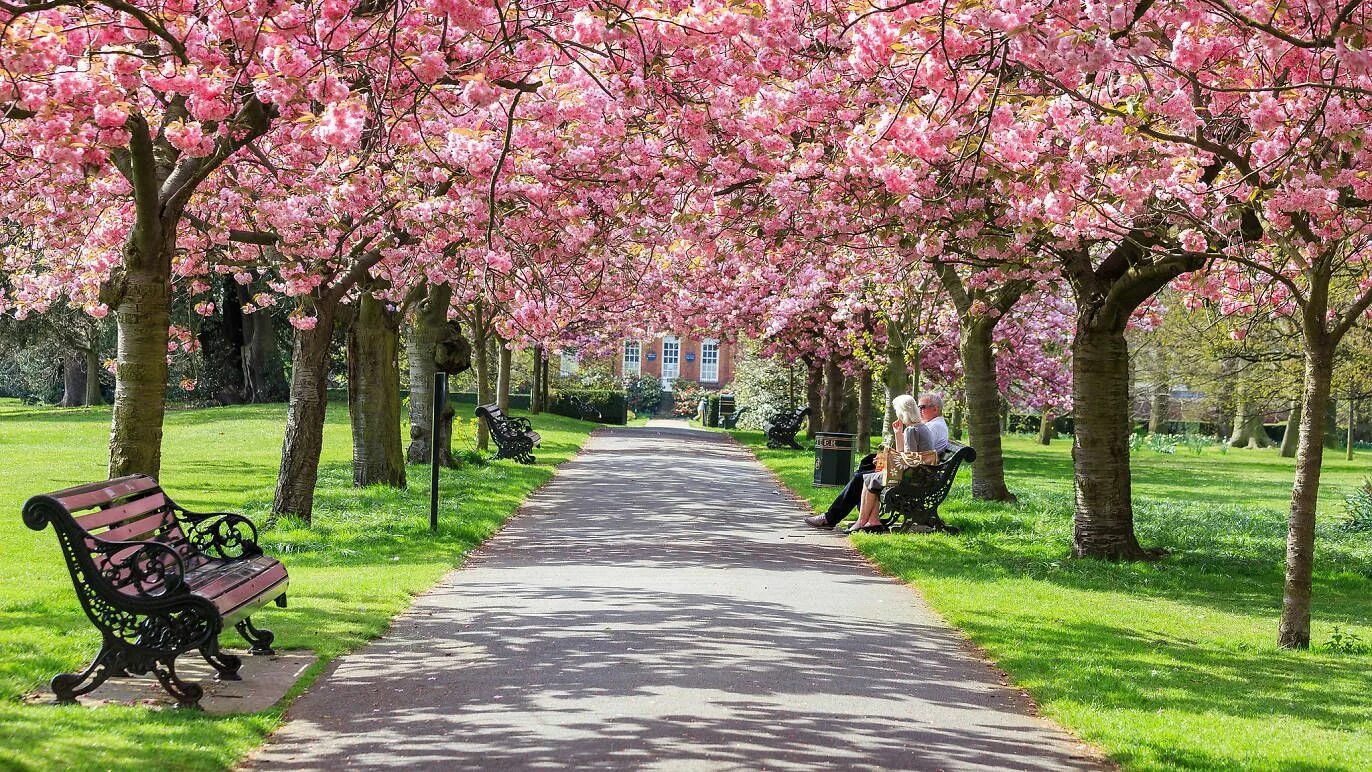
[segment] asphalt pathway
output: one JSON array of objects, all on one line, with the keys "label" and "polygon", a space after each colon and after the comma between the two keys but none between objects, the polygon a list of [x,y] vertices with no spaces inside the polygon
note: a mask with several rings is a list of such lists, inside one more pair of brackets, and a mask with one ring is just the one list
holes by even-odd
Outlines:
[{"label": "asphalt pathway", "polygon": [[722,435],[660,426],[599,431],[491,542],[414,604],[384,638],[341,660],[289,709],[286,723],[248,764],[263,769],[467,768],[544,769],[1102,769],[1077,741],[1041,718],[905,585],[877,574],[840,536],[802,525],[803,510],[749,453]]}]

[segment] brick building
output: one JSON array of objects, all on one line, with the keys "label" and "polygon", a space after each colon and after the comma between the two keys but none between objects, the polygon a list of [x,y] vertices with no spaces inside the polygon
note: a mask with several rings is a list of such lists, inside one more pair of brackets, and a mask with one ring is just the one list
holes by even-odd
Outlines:
[{"label": "brick building", "polygon": [[[610,363],[613,374],[617,377],[635,377],[646,374],[662,379],[665,389],[670,391],[673,383],[681,380],[695,382],[706,388],[717,389],[725,387],[733,378],[735,370],[735,346],[731,343],[711,338],[699,340],[669,335],[645,341],[624,341]],[[576,355],[564,351],[560,368],[563,374],[574,372],[577,366]]]}]

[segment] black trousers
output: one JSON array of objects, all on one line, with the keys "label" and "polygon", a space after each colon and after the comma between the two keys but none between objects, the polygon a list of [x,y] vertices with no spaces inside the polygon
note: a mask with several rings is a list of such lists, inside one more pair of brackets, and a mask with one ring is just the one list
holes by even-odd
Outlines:
[{"label": "black trousers", "polygon": [[856,472],[825,513],[826,521],[832,526],[842,521],[860,505],[863,489],[863,475],[875,471],[875,454],[867,454],[860,462]]}]

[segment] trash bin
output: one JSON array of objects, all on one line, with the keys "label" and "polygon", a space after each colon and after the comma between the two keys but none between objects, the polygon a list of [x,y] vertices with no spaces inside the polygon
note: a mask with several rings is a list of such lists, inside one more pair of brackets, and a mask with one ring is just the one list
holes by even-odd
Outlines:
[{"label": "trash bin", "polygon": [[731,393],[724,393],[719,395],[718,400],[718,411],[720,415],[726,415],[735,412],[735,396]]},{"label": "trash bin", "polygon": [[846,433],[816,432],[815,437],[815,458],[813,483],[815,487],[838,486],[846,485],[850,479],[853,471],[853,459],[857,434]]}]

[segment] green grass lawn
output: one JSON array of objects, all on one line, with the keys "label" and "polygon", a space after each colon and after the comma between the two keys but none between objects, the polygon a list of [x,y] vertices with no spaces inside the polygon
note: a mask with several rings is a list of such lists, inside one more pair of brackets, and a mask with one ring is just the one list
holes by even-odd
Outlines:
[{"label": "green grass lawn", "polygon": [[[939,514],[964,530],[960,535],[861,535],[855,546],[887,572],[914,584],[949,621],[961,628],[1038,701],[1044,712],[1131,769],[1372,770],[1372,535],[1337,531],[1344,495],[1372,471],[1372,455],[1350,462],[1332,459],[1325,466],[1315,580],[1314,648],[1307,652],[1284,652],[1274,646],[1283,575],[1285,523],[1294,463],[1269,451],[1207,449],[1204,454],[1137,452],[1133,465],[1137,530],[1144,545],[1169,547],[1173,555],[1158,564],[1115,564],[1069,558],[1073,498],[1069,440],[1045,448],[1025,438],[1010,437],[1006,445],[1006,473],[1019,505],[972,502],[966,470]],[[797,493],[821,511],[834,498],[835,488],[812,488],[813,456],[807,452],[767,450],[759,432],[735,433]]]},{"label": "green grass lawn", "polygon": [[[80,609],[52,531],[31,532],[19,517],[27,496],[105,477],[110,409],[27,408],[10,399],[0,402],[0,627],[0,769],[226,768],[257,745],[278,723],[283,706],[257,714],[218,718],[194,712],[111,706],[96,709],[22,704],[19,700],[58,672],[82,669],[98,648],[98,636]],[[261,534],[263,549],[285,561],[291,574],[290,609],[266,608],[255,621],[275,632],[277,649],[311,649],[321,656],[307,681],[329,660],[383,633],[394,616],[500,526],[531,490],[551,478],[553,466],[575,454],[594,425],[545,413],[532,419],[544,440],[536,467],[505,461],[443,473],[439,534],[428,531],[428,466],[411,467],[409,490],[351,488],[350,439],[345,405],[330,406],[312,529],[286,520]],[[285,406],[269,405],[169,412],[163,449],[162,484],[173,497],[189,507],[242,510],[261,525],[266,519],[280,458]],[[472,445],[474,422],[458,420],[455,446]],[[232,631],[222,639],[235,649],[245,646]]]}]

